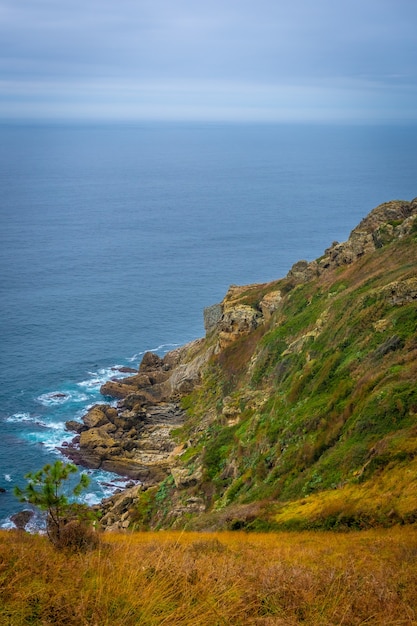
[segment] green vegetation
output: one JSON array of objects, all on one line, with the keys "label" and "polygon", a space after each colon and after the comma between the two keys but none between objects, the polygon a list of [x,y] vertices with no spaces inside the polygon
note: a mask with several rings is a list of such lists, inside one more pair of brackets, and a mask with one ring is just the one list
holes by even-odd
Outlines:
[{"label": "green vegetation", "polygon": [[[245,506],[264,502],[258,511],[255,523],[263,528],[352,528],[413,522],[417,517],[417,474],[414,468],[417,456],[417,307],[412,288],[408,297],[393,298],[393,292],[406,293],[408,281],[416,276],[416,242],[413,230],[406,238],[384,240],[381,247],[352,264],[335,268],[325,275],[297,285],[284,280],[275,282],[269,289],[264,285],[252,287],[242,294],[240,302],[259,309],[261,299],[273,288],[285,295],[281,305],[268,322],[216,353],[204,370],[201,385],[182,401],[189,418],[175,436],[185,447],[181,461],[185,468],[202,467],[204,480],[199,489],[193,488],[189,495],[204,496],[207,511],[205,516],[184,515],[183,519],[167,518],[166,523],[189,528],[206,527],[254,527],[253,518],[245,519]],[[170,509],[180,498],[173,487],[164,497],[164,506]],[[222,515],[231,507],[241,507],[241,521]],[[160,518],[156,508],[148,511],[150,527]],[[375,502],[379,502],[379,514],[375,510]]]},{"label": "green vegetation", "polygon": [[80,495],[83,489],[87,487],[90,481],[86,474],[81,474],[78,482],[71,489],[65,485],[71,475],[78,471],[76,466],[71,463],[65,464],[59,460],[52,464],[47,464],[39,471],[25,475],[28,482],[23,489],[17,486],[13,489],[18,500],[34,505],[47,514],[46,525],[48,537],[55,547],[61,548],[84,549],[96,545],[96,539],[90,527],[91,515],[87,508],[75,502],[70,502],[69,497],[75,497]]}]

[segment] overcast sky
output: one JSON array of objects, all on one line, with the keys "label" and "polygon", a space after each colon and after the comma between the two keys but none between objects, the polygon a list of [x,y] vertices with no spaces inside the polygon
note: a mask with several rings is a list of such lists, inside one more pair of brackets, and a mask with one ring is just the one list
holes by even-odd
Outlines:
[{"label": "overcast sky", "polygon": [[417,121],[417,0],[0,0],[0,119],[154,119],[295,121]]}]

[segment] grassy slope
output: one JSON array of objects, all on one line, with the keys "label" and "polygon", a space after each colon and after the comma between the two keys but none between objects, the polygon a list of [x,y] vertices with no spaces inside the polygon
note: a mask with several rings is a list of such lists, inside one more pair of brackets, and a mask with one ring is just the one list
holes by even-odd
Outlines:
[{"label": "grassy slope", "polygon": [[99,550],[81,554],[56,551],[45,537],[10,531],[0,532],[0,623],[10,626],[80,626],[84,625],[115,626],[155,626],[162,625],[203,626],[294,625],[367,624],[401,626],[417,624],[417,584],[415,573],[417,546],[416,528],[409,527],[344,534],[314,532],[269,534],[229,533],[178,533],[168,532],[123,534],[111,533],[103,535]]},{"label": "grassy slope", "polygon": [[[137,516],[138,525],[167,526],[250,528],[256,529],[365,527],[415,522],[417,518],[417,301],[393,305],[388,285],[416,277],[417,236],[415,227],[409,236],[390,243],[350,265],[330,270],[310,282],[295,286],[286,279],[248,291],[246,303],[256,307],[266,291],[279,288],[285,295],[285,302],[268,323],[220,352],[206,368],[202,385],[183,401],[190,416],[178,436],[179,441],[187,442],[182,462],[192,475],[196,468],[202,468],[204,478],[193,488],[177,491],[170,477],[156,490],[145,495]],[[178,506],[191,497],[203,497],[209,511],[203,516],[178,516]]]}]

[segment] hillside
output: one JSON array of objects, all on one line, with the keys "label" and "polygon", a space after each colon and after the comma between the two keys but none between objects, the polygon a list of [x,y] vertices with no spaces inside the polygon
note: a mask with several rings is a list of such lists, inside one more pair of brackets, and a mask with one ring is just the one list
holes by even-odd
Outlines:
[{"label": "hillside", "polygon": [[[103,503],[103,523],[106,527],[216,529],[250,529],[359,528],[415,523],[417,514],[417,201],[392,201],[377,207],[354,229],[345,243],[334,242],[317,261],[297,261],[286,277],[270,283],[230,288],[223,301],[205,310],[206,337],[162,358],[147,354],[136,375],[103,388],[103,394],[120,398],[118,410],[109,422],[84,421],[80,461],[93,460],[96,466],[123,468],[144,483]],[[159,406],[158,424],[152,426],[152,407]],[[146,456],[140,440],[146,426]],[[161,419],[162,407],[168,407],[167,418]],[[130,444],[123,449],[128,431]]]}]

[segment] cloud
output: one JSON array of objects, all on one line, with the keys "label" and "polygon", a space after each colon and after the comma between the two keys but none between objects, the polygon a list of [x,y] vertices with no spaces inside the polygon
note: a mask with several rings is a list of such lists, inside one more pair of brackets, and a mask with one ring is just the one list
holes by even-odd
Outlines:
[{"label": "cloud", "polygon": [[211,119],[281,119],[370,118],[373,106],[381,119],[417,115],[416,96],[417,75],[415,63],[417,45],[414,30],[417,7],[414,0],[342,0],[336,3],[330,0],[295,0],[290,4],[281,0],[213,0],[209,3],[197,3],[193,0],[83,0],[36,0],[0,0],[0,113],[1,117],[72,117],[131,118],[152,117]]}]

